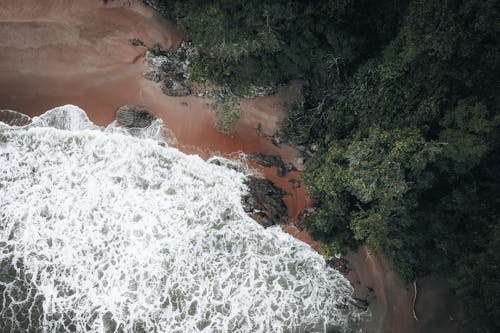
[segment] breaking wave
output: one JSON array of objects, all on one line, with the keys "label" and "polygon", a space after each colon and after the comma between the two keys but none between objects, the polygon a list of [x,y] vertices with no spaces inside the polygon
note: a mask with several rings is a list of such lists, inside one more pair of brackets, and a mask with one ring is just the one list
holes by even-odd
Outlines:
[{"label": "breaking wave", "polygon": [[162,137],[162,122],[157,120],[148,128],[131,133],[115,125],[101,128],[92,123],[81,109],[69,105],[51,110],[21,128],[0,123],[0,326],[4,332],[32,331],[55,332],[319,332],[332,329],[345,331],[355,316],[351,303],[352,288],[338,272],[325,266],[324,260],[308,246],[275,228],[265,229],[246,215],[240,201],[245,190],[245,174],[224,166],[212,164],[194,155],[187,155],[167,145]]}]

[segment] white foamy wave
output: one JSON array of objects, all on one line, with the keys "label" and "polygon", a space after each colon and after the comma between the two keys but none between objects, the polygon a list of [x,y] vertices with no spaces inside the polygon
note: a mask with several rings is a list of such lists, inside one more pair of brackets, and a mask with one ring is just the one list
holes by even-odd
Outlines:
[{"label": "white foamy wave", "polygon": [[42,116],[34,117],[31,126],[42,127],[50,127],[63,130],[75,131],[89,129],[97,129],[98,127],[90,121],[86,113],[78,107],[73,105],[66,105],[64,106],[58,107],[45,112]]},{"label": "white foamy wave", "polygon": [[75,107],[68,106],[52,110],[23,127],[0,126],[0,326],[11,332],[41,329],[46,332],[321,332],[330,328],[346,330],[353,314],[350,302],[351,286],[338,272],[325,266],[323,258],[301,242],[275,228],[264,229],[244,213],[240,199],[245,190],[244,174],[235,169],[209,163],[194,155],[186,155],[155,140],[130,136],[113,127],[104,130],[91,123],[83,111]]}]

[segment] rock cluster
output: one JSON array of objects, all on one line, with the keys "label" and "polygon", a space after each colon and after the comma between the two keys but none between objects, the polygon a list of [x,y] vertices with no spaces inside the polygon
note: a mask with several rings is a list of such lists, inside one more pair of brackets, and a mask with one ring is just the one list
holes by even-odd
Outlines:
[{"label": "rock cluster", "polygon": [[164,50],[158,44],[149,49],[146,56],[149,66],[149,70],[145,75],[146,79],[161,83],[161,88],[164,94],[171,96],[185,96],[191,94],[191,90],[188,82],[189,76],[189,67],[192,57],[196,54],[196,50],[190,42],[182,42],[180,46],[176,51]]},{"label": "rock cluster", "polygon": [[333,257],[327,260],[326,259],[326,264],[331,267],[335,269],[344,275],[347,275],[351,270],[349,263],[347,260],[341,257],[337,258],[338,257]]},{"label": "rock cluster", "polygon": [[252,154],[248,154],[247,157],[248,159],[257,163],[265,167],[277,167],[277,176],[282,177],[287,173],[291,171],[296,170],[291,164],[285,164],[280,156],[263,154],[264,153],[254,153]]},{"label": "rock cluster", "polygon": [[23,126],[31,123],[31,118],[28,116],[23,114],[16,111],[4,109],[5,110],[0,110],[0,121],[3,122],[8,125],[13,126]]},{"label": "rock cluster", "polygon": [[149,126],[156,118],[150,115],[146,109],[136,106],[124,105],[119,108],[116,113],[116,119],[118,124],[124,127],[129,128],[143,128]]},{"label": "rock cluster", "polygon": [[286,194],[282,190],[274,186],[272,182],[266,179],[261,179],[253,177],[248,177],[247,184],[249,190],[248,194],[242,198],[244,208],[246,212],[260,224],[266,227],[278,224],[283,224],[287,222],[287,208],[283,200],[283,196]]}]

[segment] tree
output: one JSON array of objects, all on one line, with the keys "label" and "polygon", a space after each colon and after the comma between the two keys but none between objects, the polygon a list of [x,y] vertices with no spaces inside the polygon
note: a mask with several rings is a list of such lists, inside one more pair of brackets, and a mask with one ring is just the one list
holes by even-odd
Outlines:
[{"label": "tree", "polygon": [[304,78],[304,102],[292,108],[284,132],[290,141],[306,145],[314,143],[320,149],[308,163],[304,178],[311,195],[317,199],[318,209],[305,223],[311,234],[323,243],[328,253],[337,253],[364,243],[381,252],[393,262],[396,269],[406,281],[434,271],[446,276],[452,281],[473,322],[484,331],[499,331],[498,312],[498,256],[500,209],[500,191],[498,177],[500,165],[500,3],[495,0],[384,0],[376,2],[367,0],[277,1],[216,0],[209,2],[198,0],[165,0],[179,23],[201,50],[191,69],[194,79],[207,79],[230,87],[235,91],[243,91],[249,86],[281,83],[295,77]]}]

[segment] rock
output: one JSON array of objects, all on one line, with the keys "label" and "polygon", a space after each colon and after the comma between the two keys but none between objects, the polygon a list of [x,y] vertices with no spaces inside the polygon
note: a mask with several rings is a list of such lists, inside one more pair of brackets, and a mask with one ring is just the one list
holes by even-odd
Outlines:
[{"label": "rock", "polygon": [[186,96],[190,94],[191,93],[190,88],[181,81],[179,81],[172,79],[167,79],[162,82],[161,87],[162,92],[166,95],[171,96]]},{"label": "rock", "polygon": [[266,167],[279,166],[284,165],[284,163],[280,156],[270,155],[259,153],[255,153],[253,154],[248,154],[247,156],[250,160],[254,161],[259,164]]},{"label": "rock", "polygon": [[272,142],[275,146],[279,146],[283,141],[279,134],[276,134],[271,137]]},{"label": "rock", "polygon": [[277,167],[277,176],[282,177],[287,173],[296,169],[292,165],[284,163],[280,156],[270,155],[259,153],[249,154],[248,153],[247,158],[265,167],[273,167],[273,166]]},{"label": "rock", "polygon": [[161,83],[161,89],[163,93],[169,96],[185,96],[191,94],[191,88],[189,82],[189,65],[191,62],[191,58],[197,54],[197,51],[191,43],[186,42],[182,42],[179,48],[176,51],[163,49],[159,44],[156,44],[145,54],[148,61],[149,68],[148,72],[144,75],[145,78],[152,81]]},{"label": "rock", "polygon": [[11,126],[22,126],[30,124],[32,120],[31,119],[30,117],[24,114],[12,110],[4,109],[5,110],[0,110],[0,122],[3,122]]},{"label": "rock", "polygon": [[230,169],[234,170],[238,172],[245,173],[246,171],[245,167],[242,163],[236,162],[231,160],[216,156],[214,156],[207,159],[208,164],[209,163],[214,164],[218,166],[223,166]]},{"label": "rock", "polygon": [[326,259],[326,264],[331,267],[335,269],[344,275],[347,275],[351,270],[349,266],[349,264],[347,260],[341,257],[340,258],[334,257],[331,258],[327,260]]},{"label": "rock", "polygon": [[116,113],[116,119],[118,124],[124,127],[129,128],[143,128],[149,126],[156,118],[150,115],[146,109],[135,106],[125,105],[119,108]]},{"label": "rock", "polygon": [[135,47],[144,46],[145,46],[144,42],[142,40],[135,38],[129,40],[129,44]]},{"label": "rock", "polygon": [[286,175],[287,171],[287,170],[284,165],[281,165],[277,167],[277,173],[276,173],[278,177],[284,177]]},{"label": "rock", "polygon": [[242,198],[244,209],[246,212],[260,224],[266,227],[274,225],[287,223],[287,208],[283,201],[283,197],[286,193],[279,188],[275,187],[273,183],[266,179],[262,179],[251,177],[246,181],[249,191],[248,195],[247,195]]}]

